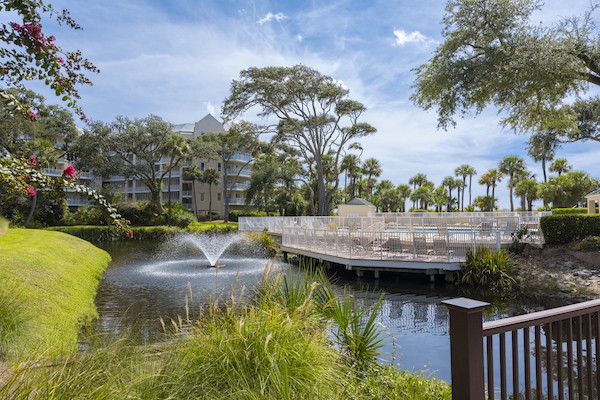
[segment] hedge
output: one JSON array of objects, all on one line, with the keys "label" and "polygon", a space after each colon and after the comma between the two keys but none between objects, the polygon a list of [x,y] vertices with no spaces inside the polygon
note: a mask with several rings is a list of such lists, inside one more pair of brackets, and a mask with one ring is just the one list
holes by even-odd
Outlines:
[{"label": "hedge", "polygon": [[552,215],[572,215],[587,214],[587,208],[554,208],[550,211],[552,211]]},{"label": "hedge", "polygon": [[229,221],[236,222],[238,222],[239,217],[266,217],[267,213],[263,211],[261,212],[252,211],[240,210],[234,210],[229,213]]},{"label": "hedge", "polygon": [[580,214],[570,215],[557,215],[545,216],[540,219],[540,224],[546,244],[560,244],[567,243],[590,236],[596,236],[600,235],[600,215]]},{"label": "hedge", "polygon": [[[112,226],[57,226],[46,228],[49,230],[63,232],[80,238],[93,243],[100,243],[118,240],[127,239],[127,237],[119,232]],[[178,233],[185,231],[179,227],[157,226],[146,226],[142,227],[132,227],[133,240],[163,240]]]}]

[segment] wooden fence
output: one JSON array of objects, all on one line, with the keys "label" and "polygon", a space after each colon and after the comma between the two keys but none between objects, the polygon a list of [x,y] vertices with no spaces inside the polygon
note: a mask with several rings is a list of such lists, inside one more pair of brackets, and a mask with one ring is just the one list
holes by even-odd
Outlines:
[{"label": "wooden fence", "polygon": [[579,400],[600,398],[600,345],[600,299],[524,315],[512,317],[484,323],[482,317],[488,303],[464,298],[459,298],[443,302],[450,310],[451,367],[453,394],[453,400],[512,399],[538,399]]}]

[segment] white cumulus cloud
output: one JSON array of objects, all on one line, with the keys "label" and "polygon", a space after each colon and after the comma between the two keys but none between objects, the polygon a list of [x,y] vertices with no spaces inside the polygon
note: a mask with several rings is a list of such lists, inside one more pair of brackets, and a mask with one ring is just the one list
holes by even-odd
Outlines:
[{"label": "white cumulus cloud", "polygon": [[263,24],[267,22],[269,22],[273,20],[280,21],[289,17],[282,13],[278,13],[274,14],[270,12],[268,12],[265,16],[257,21],[257,23],[262,25]]},{"label": "white cumulus cloud", "polygon": [[413,31],[415,32],[408,33],[403,30],[395,29],[393,33],[395,37],[395,41],[394,46],[402,46],[408,43],[424,42],[428,39],[426,37],[418,31]]}]

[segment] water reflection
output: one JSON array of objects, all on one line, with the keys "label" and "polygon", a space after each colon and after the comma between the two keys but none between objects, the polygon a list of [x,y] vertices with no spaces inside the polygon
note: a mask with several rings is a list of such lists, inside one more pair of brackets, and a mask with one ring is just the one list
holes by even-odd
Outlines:
[{"label": "water reflection", "polygon": [[[189,307],[192,318],[198,315],[198,310],[210,297],[225,297],[235,283],[246,286],[246,293],[251,293],[261,280],[265,268],[270,260],[234,257],[225,253],[221,260],[224,267],[216,269],[206,267],[206,262],[196,254],[171,252],[166,257],[164,251],[150,244],[130,243],[126,245],[113,245],[107,249],[114,259],[102,279],[96,300],[99,316],[97,327],[98,332],[120,333],[125,330],[132,331],[147,341],[161,340],[162,334],[161,317],[165,320],[185,318],[186,298],[191,289],[192,296],[189,300]],[[427,375],[450,381],[449,317],[448,309],[439,302],[455,297],[464,296],[452,284],[440,283],[432,285],[422,276],[402,276],[384,273],[378,281],[357,281],[354,275],[339,270],[334,277],[340,290],[346,287],[361,300],[364,307],[373,307],[382,292],[384,297],[378,322],[382,328],[384,341],[381,360],[411,371],[423,371]],[[478,298],[493,303],[485,317],[490,320],[539,310],[564,304],[564,300],[547,297],[533,297],[519,296],[507,301]],[[289,268],[280,263],[277,268]]]}]

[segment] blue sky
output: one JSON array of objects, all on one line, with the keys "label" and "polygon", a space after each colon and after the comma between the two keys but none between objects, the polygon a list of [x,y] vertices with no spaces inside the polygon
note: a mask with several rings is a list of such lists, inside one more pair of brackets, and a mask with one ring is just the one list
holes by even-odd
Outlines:
[{"label": "blue sky", "polygon": [[[363,140],[363,158],[374,157],[380,160],[384,171],[381,178],[391,180],[395,184],[407,183],[410,177],[421,172],[437,184],[460,164],[467,163],[475,167],[479,176],[496,165],[505,155],[514,154],[524,157],[529,168],[541,179],[541,167],[527,157],[525,146],[527,136],[514,134],[498,125],[499,118],[492,108],[474,118],[460,119],[456,128],[447,131],[436,130],[436,114],[417,109],[409,100],[414,80],[413,68],[427,61],[440,41],[445,2],[438,0],[249,1],[245,0],[54,0],[55,8],[67,8],[85,30],[73,31],[47,24],[45,30],[56,35],[58,43],[66,49],[79,49],[100,68],[101,74],[92,77],[95,86],[82,89],[80,105],[92,120],[112,121],[118,114],[138,119],[153,113],[175,124],[200,120],[208,112],[219,115],[222,102],[228,95],[231,81],[238,78],[241,70],[251,67],[306,65],[343,82],[350,92],[350,98],[363,102],[369,108],[362,119],[378,128],[377,134]],[[599,178],[600,143],[588,142],[564,145],[556,156],[567,158],[574,167]],[[555,22],[561,17],[582,14],[589,5],[589,0],[547,0],[541,12],[535,13],[535,19],[545,23]],[[497,191],[502,208],[509,208],[508,189],[503,181]],[[484,194],[485,188],[474,183],[473,196]],[[246,119],[260,123],[254,114],[247,114]]]}]

